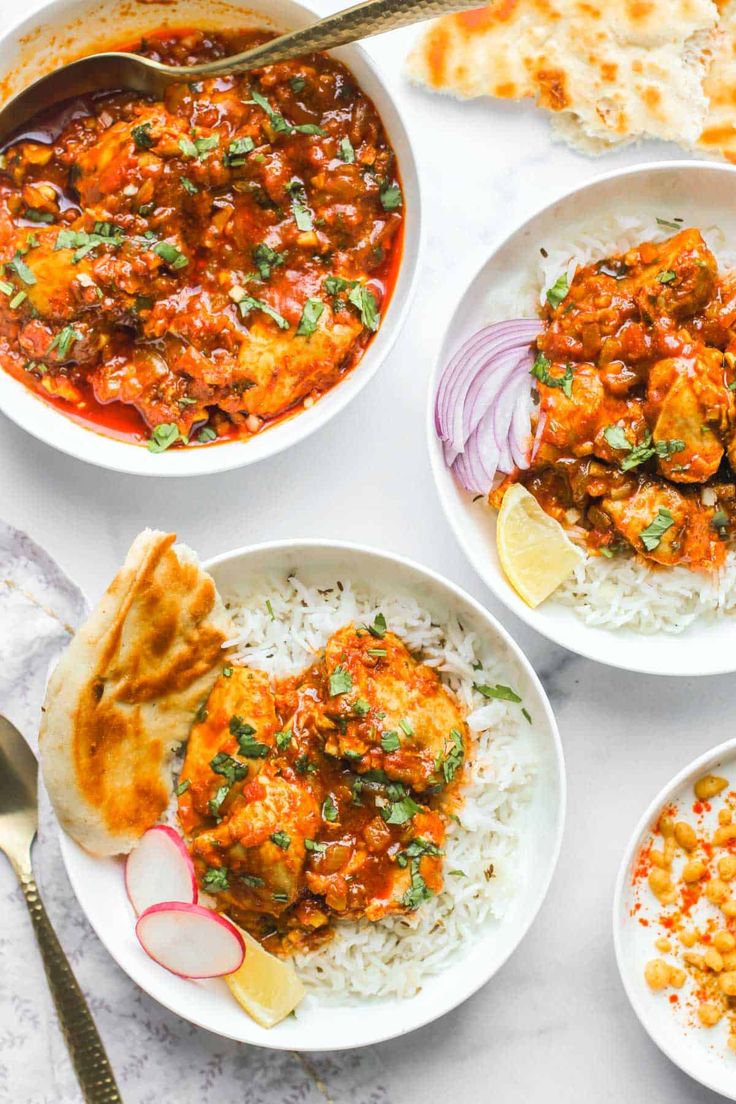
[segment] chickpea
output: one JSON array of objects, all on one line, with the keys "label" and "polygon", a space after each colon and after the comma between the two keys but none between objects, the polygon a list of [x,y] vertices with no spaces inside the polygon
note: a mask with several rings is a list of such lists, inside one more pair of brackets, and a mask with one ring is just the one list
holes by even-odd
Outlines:
[{"label": "chickpea", "polygon": [[736,940],[730,931],[722,930],[717,932],[713,938],[713,945],[721,954],[733,951],[736,947]]},{"label": "chickpea", "polygon": [[645,967],[644,973],[645,979],[650,988],[654,990],[660,990],[666,988],[669,983],[669,979],[670,969],[667,963],[661,959],[655,959],[648,962]]},{"label": "chickpea", "polygon": [[728,781],[721,777],[709,774],[703,777],[696,782],[694,786],[694,790],[696,797],[700,800],[708,800],[714,797],[728,786]]},{"label": "chickpea", "polygon": [[705,969],[705,962],[703,956],[696,952],[688,951],[683,956],[685,962],[699,970]]},{"label": "chickpea", "polygon": [[697,859],[687,862],[682,870],[682,879],[688,883],[693,883],[702,879],[706,873],[706,867],[702,860]]},{"label": "chickpea", "polygon": [[721,846],[735,839],[736,839],[736,825],[730,824],[716,829],[713,836],[713,843],[717,846]]},{"label": "chickpea", "polygon": [[660,833],[665,839],[674,835],[675,825],[673,818],[668,814],[663,814],[660,818],[658,824],[658,829]]},{"label": "chickpea", "polygon": [[649,856],[652,864],[661,869],[665,868],[666,864],[664,851],[657,849],[652,849]]},{"label": "chickpea", "polygon": [[698,936],[696,931],[692,930],[686,930],[681,933],[679,937],[681,943],[685,946],[689,948],[693,947],[698,941]]},{"label": "chickpea", "polygon": [[732,820],[732,813],[730,809],[726,807],[723,808],[718,811],[718,819],[719,825],[724,826],[731,824]]},{"label": "chickpea", "polygon": [[723,913],[727,918],[731,919],[736,917],[736,901],[728,900],[721,904],[721,909]]},{"label": "chickpea", "polygon": [[702,1025],[708,1027],[714,1026],[719,1022],[722,1017],[722,1011],[715,1002],[707,1001],[700,1004],[698,1008],[698,1015]]},{"label": "chickpea", "polygon": [[728,900],[730,896],[730,891],[728,885],[718,878],[713,878],[706,882],[705,887],[705,896],[714,904],[720,904]]},{"label": "chickpea", "polygon": [[649,872],[648,883],[650,888],[657,898],[663,903],[669,903],[675,899],[675,890],[668,874],[665,870],[655,867]]},{"label": "chickpea", "polygon": [[683,821],[676,823],[674,831],[675,840],[680,847],[687,851],[692,851],[697,845],[697,837],[695,832],[691,825]]},{"label": "chickpea", "polygon": [[720,876],[724,881],[730,881],[736,878],[736,856],[730,855],[726,855],[721,858],[718,863],[718,868]]},{"label": "chickpea", "polygon": [[664,854],[665,867],[671,867],[675,855],[676,845],[674,836],[670,836],[665,839]]},{"label": "chickpea", "polygon": [[670,941],[662,936],[656,940],[655,945],[656,949],[663,953],[668,953],[672,950]]},{"label": "chickpea", "polygon": [[704,953],[704,961],[707,967],[714,972],[719,973],[723,970],[724,965],[722,956],[715,947],[711,947]]},{"label": "chickpea", "polygon": [[732,971],[722,972],[719,978],[719,986],[724,995],[731,997],[736,995],[736,972]]},{"label": "chickpea", "polygon": [[724,971],[736,971],[736,951],[729,951],[722,954],[724,965]]},{"label": "chickpea", "polygon": [[684,971],[674,967],[670,967],[669,974],[669,984],[675,988],[680,988],[683,986],[686,979],[686,975]]}]

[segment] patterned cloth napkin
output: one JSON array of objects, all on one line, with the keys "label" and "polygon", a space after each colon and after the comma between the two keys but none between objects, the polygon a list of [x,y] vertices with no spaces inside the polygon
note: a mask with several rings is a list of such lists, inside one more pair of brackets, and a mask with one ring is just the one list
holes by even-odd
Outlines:
[{"label": "patterned cloth napkin", "polygon": [[[61,861],[55,818],[41,785],[39,837],[34,850],[34,864],[41,894],[57,933],[88,1000],[115,1071],[125,1104],[323,1104],[390,1104],[377,1057],[370,1050],[311,1056],[264,1050],[222,1039],[177,1018],[148,997],[118,968],[94,935],[74,896]],[[88,609],[83,593],[30,537],[0,521],[0,710],[21,730],[35,750],[45,684],[49,671]],[[80,1104],[81,1097],[61,1035],[23,899],[9,864],[0,855],[0,1103],[12,1104]]]}]

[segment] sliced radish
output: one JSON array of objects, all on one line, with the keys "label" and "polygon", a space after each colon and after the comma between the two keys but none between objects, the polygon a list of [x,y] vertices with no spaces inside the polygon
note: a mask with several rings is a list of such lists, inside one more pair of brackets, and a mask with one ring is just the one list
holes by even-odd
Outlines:
[{"label": "sliced radish", "polygon": [[152,905],[164,902],[182,902],[195,905],[199,896],[193,863],[183,840],[174,829],[168,826],[158,825],[146,831],[136,847],[128,856],[125,868],[125,883],[129,898],[137,914],[141,914]]},{"label": "sliced radish", "polygon": [[171,972],[179,976],[193,979],[215,977],[233,973],[240,968],[245,956],[245,944],[237,928],[226,918],[200,905],[176,902],[154,904],[139,917],[136,926],[136,934],[143,948],[152,959]]}]

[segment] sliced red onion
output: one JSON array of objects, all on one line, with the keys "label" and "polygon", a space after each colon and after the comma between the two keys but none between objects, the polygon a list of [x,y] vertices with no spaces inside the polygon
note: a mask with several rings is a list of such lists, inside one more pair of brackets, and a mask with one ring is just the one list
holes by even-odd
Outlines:
[{"label": "sliced red onion", "polygon": [[515,350],[521,352],[529,347],[539,331],[539,323],[535,320],[517,320],[510,322],[502,322],[485,328],[465,342],[448,364],[439,383],[435,409],[435,425],[439,437],[450,442],[459,452],[464,445],[468,435],[463,436],[463,413],[468,390],[479,372],[485,374],[497,357]]},{"label": "sliced red onion", "polygon": [[486,327],[468,339],[451,359],[440,379],[435,404],[435,429],[442,443],[445,460],[460,483],[473,493],[488,494],[497,473],[528,467],[531,426],[531,390],[529,374],[533,361],[532,345],[541,328],[537,319],[519,319],[502,322]]},{"label": "sliced red onion", "polygon": [[540,411],[530,457],[530,462],[533,462],[536,457],[538,451],[541,444],[542,437],[547,421],[547,413]]}]

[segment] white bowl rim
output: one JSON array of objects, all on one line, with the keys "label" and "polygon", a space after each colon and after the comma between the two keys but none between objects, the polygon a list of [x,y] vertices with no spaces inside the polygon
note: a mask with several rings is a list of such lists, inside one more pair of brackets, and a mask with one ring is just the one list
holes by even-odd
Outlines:
[{"label": "white bowl rim", "polygon": [[[434,1022],[466,1001],[491,980],[517,950],[536,918],[547,895],[559,860],[566,821],[567,801],[567,779],[564,753],[558,726],[546,692],[531,663],[506,629],[484,606],[456,584],[430,568],[399,554],[345,540],[324,540],[316,538],[290,538],[242,546],[203,561],[202,566],[208,571],[244,556],[270,551],[312,551],[335,550],[381,560],[387,564],[398,564],[449,593],[448,597],[468,603],[498,636],[524,670],[538,697],[550,732],[559,797],[555,818],[555,836],[547,869],[538,886],[527,915],[517,929],[514,942],[490,974],[479,973],[473,984],[437,1003],[436,1009],[418,1017],[408,1028],[402,1025],[398,1015],[393,1025],[377,1031],[360,1043],[331,1041],[320,1047],[301,1045],[298,1049],[311,1052],[332,1051],[361,1048],[402,1036]],[[106,932],[82,909],[101,943],[121,969],[152,998],[179,1017],[181,1012],[159,996],[151,995],[142,980],[120,963]],[[59,827],[62,859],[76,897],[82,908],[73,862],[70,858],[74,841]],[[276,1050],[294,1050],[294,1041],[280,1042],[278,1034],[248,1044]],[[191,1014],[187,1019],[194,1025],[243,1043],[239,1036],[217,1031]],[[445,973],[453,972],[451,964]]]},{"label": "white bowl rim", "polygon": [[[467,560],[491,592],[514,614],[530,627],[566,650],[607,666],[639,674],[663,677],[701,677],[730,673],[736,670],[736,657],[729,661],[724,657],[723,665],[712,665],[691,670],[663,671],[660,663],[627,662],[622,648],[615,657],[603,658],[586,650],[583,643],[575,644],[566,639],[553,621],[543,618],[520,598],[503,578],[498,583],[475,566],[474,557],[463,527],[456,526],[452,517],[449,499],[441,478],[447,470],[434,426],[434,407],[438,381],[444,365],[442,354],[443,348],[469,291],[479,280],[490,260],[518,233],[524,230],[532,221],[548,212],[559,203],[608,181],[648,173],[663,173],[683,170],[687,172],[715,171],[736,177],[736,165],[705,160],[676,159],[665,161],[648,161],[602,173],[570,188],[562,189],[540,207],[536,207],[506,234],[496,242],[455,299],[438,350],[430,380],[426,411],[427,446],[436,490],[446,522],[460,545]],[[656,643],[657,633],[645,638]],[[581,633],[588,627],[580,621]]]},{"label": "white bowl rim", "polygon": [[[630,982],[629,973],[625,966],[619,917],[631,866],[645,836],[650,833],[655,817],[667,802],[672,793],[681,788],[692,776],[708,770],[710,766],[736,750],[736,738],[732,738],[699,755],[670,779],[650,803],[638,822],[626,846],[616,879],[612,905],[612,935],[616,961],[622,984],[632,1008],[645,1031],[662,1052],[681,1070],[694,1080],[715,1092],[724,1095],[723,1089],[709,1079],[693,1072],[677,1051],[651,1029],[647,1012]],[[736,1100],[736,1082],[731,1098]]]},{"label": "white bowl rim", "polygon": [[[384,365],[405,325],[415,295],[425,247],[425,233],[422,216],[422,184],[413,134],[399,101],[391,92],[380,67],[358,42],[337,50],[355,52],[396,113],[396,123],[406,147],[399,163],[402,185],[412,193],[403,224],[402,257],[385,318],[356,365],[309,409],[288,416],[251,440],[237,440],[188,452],[179,450],[158,455],[165,462],[154,468],[146,463],[150,458],[145,446],[119,441],[103,432],[79,424],[32,392],[20,381],[0,370],[27,395],[73,429],[73,434],[67,442],[61,429],[61,440],[51,439],[35,421],[31,405],[27,411],[15,411],[12,401],[0,406],[0,412],[37,440],[77,460],[111,471],[156,478],[183,478],[214,474],[246,467],[269,459],[302,442],[341,414],[348,405],[362,393]],[[47,0],[20,21],[11,23],[0,35],[0,48],[9,43],[14,46],[33,30],[41,26],[48,13],[64,10],[69,0]],[[77,431],[101,443],[102,456],[84,455],[85,449],[76,447]],[[311,0],[289,0],[306,15],[318,18],[323,14],[311,7]],[[406,255],[407,235],[413,235],[414,262]],[[248,12],[248,0],[230,0],[234,7],[242,7]],[[376,355],[370,355],[379,337],[383,346]],[[398,287],[405,272],[406,289]],[[384,112],[375,107],[385,126]]]}]

